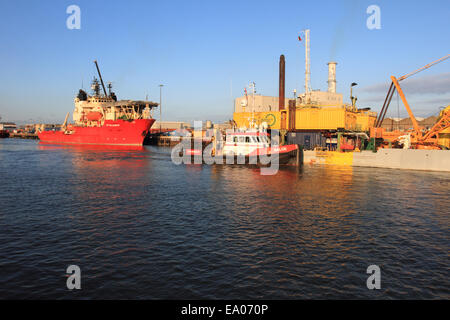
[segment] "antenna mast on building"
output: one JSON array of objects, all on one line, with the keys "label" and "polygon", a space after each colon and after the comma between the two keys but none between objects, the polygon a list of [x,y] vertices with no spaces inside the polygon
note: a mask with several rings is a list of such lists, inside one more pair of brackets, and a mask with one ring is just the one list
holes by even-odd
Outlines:
[{"label": "antenna mast on building", "polygon": [[256,87],[255,82],[251,82],[248,87],[252,89],[252,104],[251,119],[251,123],[252,123],[251,127],[255,126],[254,125],[255,119],[254,120],[255,104],[255,97]]},{"label": "antenna mast on building", "polygon": [[250,87],[252,91],[252,108],[254,112],[255,106],[255,97],[256,87],[255,82],[251,82],[249,85],[249,89]]}]

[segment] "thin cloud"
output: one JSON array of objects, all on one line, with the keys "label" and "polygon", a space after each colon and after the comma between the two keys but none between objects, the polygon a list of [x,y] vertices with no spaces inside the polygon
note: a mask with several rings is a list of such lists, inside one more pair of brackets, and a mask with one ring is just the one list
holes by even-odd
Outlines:
[{"label": "thin cloud", "polygon": [[438,98],[434,98],[426,99],[422,101],[420,101],[420,103],[437,105],[441,106],[445,106],[450,105],[450,97],[436,97]]},{"label": "thin cloud", "polygon": [[[450,93],[450,72],[443,73],[434,75],[429,75],[417,78],[409,79],[405,79],[401,84],[402,89],[409,95],[424,94],[441,94]],[[390,83],[380,83],[369,86],[363,87],[361,91],[369,93],[377,94],[382,93],[387,93]]]}]

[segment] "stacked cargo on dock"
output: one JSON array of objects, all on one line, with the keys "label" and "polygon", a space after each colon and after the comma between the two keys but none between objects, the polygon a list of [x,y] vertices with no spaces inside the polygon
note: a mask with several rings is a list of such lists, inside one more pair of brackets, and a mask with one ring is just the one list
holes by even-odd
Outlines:
[{"label": "stacked cargo on dock", "polygon": [[324,107],[307,106],[296,108],[295,113],[295,130],[356,130],[356,113],[347,107],[346,106],[336,107]]},{"label": "stacked cargo on dock", "polygon": [[[278,107],[275,102],[278,97],[255,96],[255,90],[249,97],[245,88],[245,96],[237,98],[235,102],[235,111],[233,115],[234,125],[240,128],[248,128],[254,125],[262,126],[274,130],[280,130],[281,142],[298,144],[307,149],[330,147],[335,149],[342,145],[336,141],[344,140],[342,146],[352,146],[352,150],[361,144],[361,140],[374,124],[377,116],[376,112],[371,112],[370,108],[356,109],[356,98],[350,94],[351,104],[344,103],[343,95],[336,92],[336,62],[328,62],[328,91],[310,90],[309,79],[309,66],[305,73],[305,92],[298,95],[294,89],[294,99],[285,99],[285,56],[280,55]],[[309,65],[309,49],[306,49],[306,67]],[[345,140],[356,140],[349,143]],[[254,82],[251,87],[254,89]],[[352,83],[351,87],[357,84]]]},{"label": "stacked cargo on dock", "polygon": [[371,127],[373,127],[375,124],[377,116],[377,113],[369,110],[357,110],[356,115],[356,131],[367,132],[369,132]]},{"label": "stacked cargo on dock", "polygon": [[[354,109],[350,106],[343,105],[334,107],[308,106],[296,106],[295,109],[289,109],[281,111],[265,112],[234,112],[233,119],[238,127],[249,127],[252,121],[258,124],[266,123],[269,128],[278,130],[287,129],[290,131],[303,130],[328,130],[335,131],[339,130],[358,131],[368,132],[370,127],[373,126],[376,119],[376,112],[362,111]],[[286,121],[285,125],[282,124],[282,119]],[[294,116],[290,115],[294,112]]]},{"label": "stacked cargo on dock", "polygon": [[319,131],[315,132],[289,132],[287,135],[287,144],[296,144],[301,146],[305,150],[313,150],[317,148],[322,148],[326,147],[326,137]]},{"label": "stacked cargo on dock", "polygon": [[285,99],[285,57],[281,54],[280,62],[278,107],[275,103],[276,97],[255,96],[254,92],[249,96],[238,97],[235,101],[235,111],[232,117],[237,127],[249,127],[254,124],[260,125],[264,123],[269,129],[284,130],[291,132],[304,131],[359,131],[368,132],[370,127],[375,123],[377,114],[368,108],[357,110],[356,105],[356,98],[352,97],[352,104],[344,104],[342,94],[336,92],[336,62],[328,62],[328,91],[310,90],[309,85],[305,87],[305,92],[296,97],[296,91],[294,99]]}]

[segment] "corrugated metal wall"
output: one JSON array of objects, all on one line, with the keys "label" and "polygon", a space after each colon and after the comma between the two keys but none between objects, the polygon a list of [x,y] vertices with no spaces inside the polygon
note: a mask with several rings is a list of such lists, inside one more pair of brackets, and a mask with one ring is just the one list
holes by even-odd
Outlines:
[{"label": "corrugated metal wall", "polygon": [[302,130],[335,130],[339,128],[350,130],[354,129],[356,117],[353,118],[351,113],[346,110],[345,108],[341,107],[315,108],[304,107],[296,109],[296,128]]},{"label": "corrugated metal wall", "polygon": [[305,150],[312,150],[316,147],[325,147],[326,145],[326,138],[319,132],[289,132],[287,135],[287,143],[290,144],[298,144],[302,146]]},{"label": "corrugated metal wall", "polygon": [[363,112],[356,113],[356,130],[359,131],[369,131],[370,127],[374,127],[376,119],[376,113],[372,112],[363,111]]}]

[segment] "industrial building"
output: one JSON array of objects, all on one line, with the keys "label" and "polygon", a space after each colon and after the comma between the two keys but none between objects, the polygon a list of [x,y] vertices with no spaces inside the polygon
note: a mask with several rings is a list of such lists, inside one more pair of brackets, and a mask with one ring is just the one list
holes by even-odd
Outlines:
[{"label": "industrial building", "polygon": [[374,123],[376,119],[376,113],[366,109],[357,109],[355,105],[343,104],[343,94],[335,92],[336,88],[336,62],[328,63],[329,78],[328,76],[328,91],[312,90],[299,95],[296,99],[285,99],[281,96],[284,94],[284,55],[280,59],[280,73],[283,77],[280,81],[280,97],[273,97],[256,95],[253,97],[252,95],[240,97],[235,100],[235,111],[232,118],[238,127],[248,127],[254,124],[261,125],[264,121],[270,129],[285,130],[293,132],[297,131],[314,130],[319,131],[323,130],[330,131],[369,131],[369,129]]},{"label": "industrial building", "polygon": [[310,148],[325,146],[327,140],[331,146],[337,139],[345,141],[345,134],[355,137],[354,132],[368,132],[375,122],[378,115],[369,108],[361,109],[356,108],[356,98],[351,97],[351,104],[344,104],[342,94],[336,92],[336,70],[337,62],[327,62],[328,70],[328,91],[311,90],[310,83],[309,38],[309,30],[305,30],[305,91],[292,99],[285,99],[285,57],[281,54],[279,65],[279,97],[274,97],[251,94],[236,98],[235,103],[235,111],[233,115],[234,124],[238,127],[250,127],[264,124],[270,129],[280,130],[283,141],[286,137],[288,143],[297,143]]},{"label": "industrial building", "polygon": [[[288,109],[290,103],[295,102],[295,106],[309,106],[332,107],[343,106],[343,95],[339,93],[328,92],[328,91],[313,90],[313,91],[303,94],[295,99],[285,99],[284,108],[282,109]],[[246,112],[267,112],[280,111],[279,102],[279,97],[267,96],[257,94],[253,95],[246,96],[242,96],[235,99],[235,106],[234,111],[235,113]]]},{"label": "industrial building", "polygon": [[164,130],[173,130],[190,128],[191,127],[190,123],[178,121],[165,121],[159,122],[161,121],[156,120],[152,126],[152,129],[155,130],[160,128]]},{"label": "industrial building", "polygon": [[[248,112],[268,112],[279,111],[279,97],[267,96],[256,94],[255,95],[243,96],[239,97],[235,99],[235,106],[234,111],[235,113]],[[284,108],[287,109],[290,101],[294,101],[293,99],[291,100],[286,100],[285,103]]]}]

